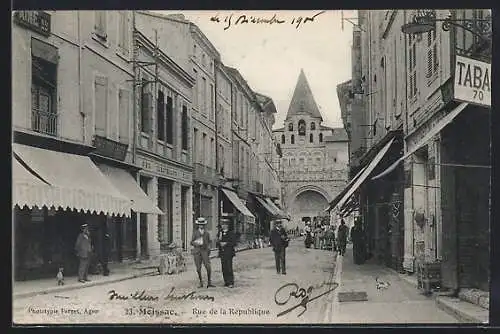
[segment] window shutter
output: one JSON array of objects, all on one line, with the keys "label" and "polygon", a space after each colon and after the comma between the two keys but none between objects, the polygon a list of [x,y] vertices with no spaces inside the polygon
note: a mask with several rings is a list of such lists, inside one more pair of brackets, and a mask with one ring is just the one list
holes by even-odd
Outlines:
[{"label": "window shutter", "polygon": [[95,22],[96,20],[95,27],[95,31],[98,36],[105,39],[107,38],[106,29],[106,12],[104,11],[96,11],[95,16]]},{"label": "window shutter", "polygon": [[152,96],[151,93],[147,92],[143,92],[142,95],[141,126],[141,131],[145,133],[150,133],[150,129],[151,109]]},{"label": "window shutter", "polygon": [[437,55],[438,51],[437,49],[437,45],[436,41],[434,41],[433,52],[433,68],[434,72],[436,72],[438,68],[438,59]]},{"label": "window shutter", "polygon": [[433,51],[431,47],[428,49],[427,56],[427,78],[429,78],[432,76],[433,72]]},{"label": "window shutter", "polygon": [[106,137],[107,121],[107,86],[108,82],[106,77],[98,76],[95,79],[95,130],[95,134],[101,136]]},{"label": "window shutter", "polygon": [[130,134],[129,125],[129,93],[125,90],[120,89],[119,92],[119,141],[128,145],[129,141],[129,132]]}]

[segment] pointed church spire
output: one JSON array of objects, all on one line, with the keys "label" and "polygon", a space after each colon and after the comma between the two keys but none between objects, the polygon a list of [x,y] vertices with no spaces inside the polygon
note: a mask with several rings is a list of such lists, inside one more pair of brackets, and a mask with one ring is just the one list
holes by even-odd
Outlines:
[{"label": "pointed church spire", "polygon": [[287,120],[291,115],[303,114],[318,118],[322,121],[322,117],[311,90],[307,80],[303,69],[301,69],[292,99],[290,103],[287,115]]}]

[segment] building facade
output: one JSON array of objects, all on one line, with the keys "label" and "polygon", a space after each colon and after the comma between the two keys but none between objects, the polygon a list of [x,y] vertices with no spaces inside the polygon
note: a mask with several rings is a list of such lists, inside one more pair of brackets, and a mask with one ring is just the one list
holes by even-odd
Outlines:
[{"label": "building facade", "polygon": [[132,12],[68,11],[21,11],[13,14],[13,128],[14,132],[13,155],[13,177],[16,279],[24,279],[48,275],[52,276],[61,265],[68,275],[76,272],[77,260],[74,255],[73,246],[82,223],[89,224],[97,258],[103,253],[103,238],[105,234],[111,235],[111,261],[136,258],[138,247],[137,212],[160,211],[139,187],[134,178],[140,168],[134,162],[132,115],[132,67],[129,62],[132,48]]},{"label": "building facade", "polygon": [[283,205],[290,214],[295,225],[300,225],[306,221],[312,221],[314,217],[324,216],[329,203],[346,185],[348,178],[348,139],[346,131],[342,128],[332,128],[322,125],[323,119],[320,112],[303,71],[301,71],[294,92],[283,127],[273,131],[276,140],[280,145],[283,156],[280,160],[280,176],[282,192]]},{"label": "building facade", "polygon": [[[453,84],[455,79],[457,55],[481,60],[491,56],[491,45],[461,28],[443,30],[439,22],[434,30],[418,35],[404,34],[401,27],[412,20],[417,11],[409,10],[391,10],[386,11],[359,11],[361,38],[362,91],[366,107],[364,111],[372,132],[368,137],[368,150],[361,159],[360,169],[365,167],[368,172],[355,175],[364,179],[358,182],[360,210],[365,222],[365,229],[369,237],[368,251],[381,262],[400,270],[412,273],[424,265],[433,264],[439,268],[441,287],[456,292],[463,288],[489,289],[489,220],[490,170],[489,109],[483,106],[464,103],[454,100]],[[434,15],[441,20],[450,16],[454,19],[483,19],[489,15],[489,10],[434,10]],[[464,124],[476,124],[478,129],[463,139]],[[390,222],[389,226],[384,225],[384,220]],[[472,146],[485,148],[473,150]]]}]

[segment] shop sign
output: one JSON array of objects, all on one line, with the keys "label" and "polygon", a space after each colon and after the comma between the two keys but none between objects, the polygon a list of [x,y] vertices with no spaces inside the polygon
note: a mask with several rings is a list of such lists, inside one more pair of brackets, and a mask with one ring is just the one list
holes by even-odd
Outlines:
[{"label": "shop sign", "polygon": [[125,160],[128,146],[129,145],[125,144],[111,140],[107,138],[99,136],[95,136],[93,144],[96,148],[96,149],[93,153],[103,156],[115,159],[116,160],[123,161]]},{"label": "shop sign", "polygon": [[491,107],[491,64],[468,58],[461,56],[456,56],[454,87],[454,100],[465,102]]},{"label": "shop sign", "polygon": [[16,23],[48,37],[50,35],[51,21],[51,15],[42,11],[18,11],[14,13],[14,19]]},{"label": "shop sign", "polygon": [[139,160],[140,165],[143,169],[152,173],[160,177],[163,177],[169,179],[178,179],[190,183],[192,182],[192,174],[184,171],[173,168],[164,163],[155,161],[141,157]]}]

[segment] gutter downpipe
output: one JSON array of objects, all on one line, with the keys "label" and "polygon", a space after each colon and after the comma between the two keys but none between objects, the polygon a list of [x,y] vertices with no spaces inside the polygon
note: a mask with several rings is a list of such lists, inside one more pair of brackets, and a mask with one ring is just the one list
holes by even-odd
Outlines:
[{"label": "gutter downpipe", "polygon": [[214,59],[214,106],[211,106],[214,108],[215,138],[215,167],[216,189],[217,215],[217,227],[219,224],[221,215],[220,190],[220,183],[218,179],[219,171],[219,146],[218,141],[219,143],[218,122],[218,113],[217,107],[218,103],[217,82],[217,70],[220,65],[219,59]]},{"label": "gutter downpipe", "polygon": [[86,144],[86,115],[83,109],[83,105],[82,101],[83,95],[82,69],[82,49],[81,26],[81,13],[79,12],[77,13],[78,47],[78,68],[79,90],[79,112],[82,119],[82,135],[83,143]]}]

